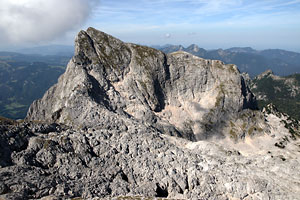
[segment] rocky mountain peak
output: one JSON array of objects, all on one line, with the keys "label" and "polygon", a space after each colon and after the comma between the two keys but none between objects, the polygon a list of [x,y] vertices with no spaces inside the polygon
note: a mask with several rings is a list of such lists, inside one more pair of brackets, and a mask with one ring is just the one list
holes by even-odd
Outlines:
[{"label": "rocky mountain peak", "polygon": [[168,134],[186,137],[192,140],[204,139],[211,136],[215,132],[219,132],[222,137],[224,128],[218,124],[226,123],[228,117],[234,118],[240,112],[245,109],[255,109],[256,105],[254,97],[248,88],[247,84],[235,65],[225,65],[222,61],[212,60],[206,60],[185,52],[176,52],[167,55],[160,51],[147,47],[123,42],[105,33],[89,27],[86,31],[80,31],[75,42],[75,54],[69,63],[65,72],[60,78],[57,84],[48,90],[42,99],[35,101],[30,108],[27,116],[27,120],[44,120],[50,122],[55,122],[80,127],[92,127],[103,123],[103,117],[107,116],[120,119],[126,119],[131,118],[142,121]]},{"label": "rocky mountain peak", "polygon": [[238,53],[257,53],[257,51],[250,47],[233,47],[229,49],[226,49],[226,51],[228,51]]},{"label": "rocky mountain peak", "polygon": [[187,50],[191,50],[191,51],[196,53],[199,52],[200,49],[199,46],[195,45],[197,44],[194,44],[190,45],[188,48],[187,46]]},{"label": "rocky mountain peak", "polygon": [[257,76],[258,79],[264,78],[262,77],[270,76],[274,75],[273,71],[269,69]]}]

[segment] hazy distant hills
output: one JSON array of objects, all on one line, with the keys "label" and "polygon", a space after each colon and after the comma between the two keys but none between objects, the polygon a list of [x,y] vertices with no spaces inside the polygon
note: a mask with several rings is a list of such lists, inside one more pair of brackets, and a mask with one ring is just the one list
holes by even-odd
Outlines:
[{"label": "hazy distant hills", "polygon": [[[258,51],[250,47],[234,47],[227,49],[206,50],[194,44],[191,45],[186,48],[181,45],[174,45],[168,44],[163,46],[152,46],[155,48],[161,50],[166,53],[171,53],[177,51],[185,51],[206,59],[211,59],[220,60],[228,64],[236,64],[241,72],[247,72],[252,77],[253,77],[269,69],[270,69],[276,74],[283,76],[289,75],[295,73],[300,73],[300,53],[278,49],[270,49]],[[60,56],[71,57],[74,52],[74,46],[69,45],[50,45],[46,46],[42,46],[17,50],[15,51],[22,54],[28,54]],[[34,57],[30,57],[34,59]]]},{"label": "hazy distant hills", "polygon": [[59,66],[68,64],[69,59],[73,56],[57,55],[47,55],[35,54],[31,54],[12,52],[1,52],[0,50],[0,61],[3,62],[8,62],[12,63],[19,62],[25,62],[29,63],[38,62],[44,62],[50,65],[59,65]]},{"label": "hazy distant hills", "polygon": [[38,98],[41,98],[44,92],[51,86],[56,83],[59,76],[65,71],[65,67],[70,58],[67,56],[55,56],[27,55],[11,52],[0,52],[0,116],[4,116],[9,118],[16,119],[25,117],[28,108],[32,101]]},{"label": "hazy distant hills", "polygon": [[207,50],[200,48],[197,45],[193,44],[186,48],[181,45],[167,45],[159,47],[157,46],[155,47],[166,53],[169,53],[177,51],[185,51],[206,59],[211,59],[220,60],[227,64],[236,64],[241,72],[247,72],[252,77],[253,77],[269,69],[270,69],[275,73],[282,76],[288,75],[300,72],[300,53],[293,52],[279,49],[271,49],[259,51],[255,50],[250,47],[235,47],[227,49]]},{"label": "hazy distant hills", "polygon": [[30,54],[47,55],[56,55],[65,56],[69,56],[71,57],[74,53],[74,46],[68,45],[50,45],[46,46],[41,46],[29,48],[27,48],[16,50],[16,52],[24,54]]},{"label": "hazy distant hills", "polygon": [[[211,59],[220,60],[228,64],[236,64],[241,72],[247,72],[252,78],[259,74],[269,69],[270,69],[276,74],[281,76],[285,76],[290,75],[296,73],[300,73],[300,53],[278,49],[270,49],[258,51],[250,47],[234,47],[227,49],[206,50],[203,48],[201,48],[197,45],[193,44],[185,48],[184,46],[180,45],[176,45],[166,44],[168,45],[161,46],[157,45],[152,47],[160,50],[166,53],[171,53],[177,51],[185,51],[206,59]],[[71,57],[74,52],[74,46],[69,45],[50,45],[46,46],[42,46],[17,50],[15,51],[22,54],[27,54],[29,59],[36,59],[35,55],[30,57],[30,54],[41,55],[47,55],[48,59],[52,57],[48,55],[57,56]]]}]

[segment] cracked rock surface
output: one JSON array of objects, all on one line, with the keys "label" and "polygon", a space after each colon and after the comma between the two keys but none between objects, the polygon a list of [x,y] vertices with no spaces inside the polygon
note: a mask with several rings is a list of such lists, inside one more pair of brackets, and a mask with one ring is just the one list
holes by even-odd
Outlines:
[{"label": "cracked rock surface", "polygon": [[[26,199],[31,198],[35,199],[44,197],[53,198],[110,198],[120,196],[165,197],[183,199],[299,199],[300,178],[299,173],[299,154],[292,155],[289,151],[283,150],[279,153],[255,154],[244,155],[234,148],[208,141],[191,142],[187,140],[161,134],[138,123],[133,123],[128,126],[105,129],[74,130],[56,125],[32,124],[21,124],[10,128],[1,127],[1,140],[0,197],[7,199]],[[45,131],[41,132],[39,126],[44,126]]]}]

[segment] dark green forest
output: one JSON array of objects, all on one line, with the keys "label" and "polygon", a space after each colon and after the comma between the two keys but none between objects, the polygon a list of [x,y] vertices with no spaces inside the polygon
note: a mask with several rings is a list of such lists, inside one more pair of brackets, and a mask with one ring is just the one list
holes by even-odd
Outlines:
[{"label": "dark green forest", "polygon": [[269,74],[260,78],[257,77],[252,80],[251,87],[252,92],[257,95],[255,96],[261,95],[265,95],[266,99],[264,100],[258,100],[258,105],[261,109],[269,103],[273,103],[277,107],[280,112],[286,113],[292,117],[300,120],[300,74],[295,74],[278,79],[274,79],[272,75]]}]

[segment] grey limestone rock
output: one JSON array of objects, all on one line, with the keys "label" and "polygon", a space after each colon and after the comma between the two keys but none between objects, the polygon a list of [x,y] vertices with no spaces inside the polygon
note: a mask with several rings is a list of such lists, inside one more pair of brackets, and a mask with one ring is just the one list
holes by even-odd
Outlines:
[{"label": "grey limestone rock", "polygon": [[[133,197],[137,196],[157,198],[188,199],[299,199],[300,190],[299,161],[299,155],[284,154],[286,150],[278,148],[279,153],[257,154],[247,155],[227,145],[223,145],[207,141],[192,142],[187,140],[161,134],[154,129],[150,129],[140,123],[133,123],[126,130],[90,129],[85,131],[79,130],[67,129],[57,132],[40,133],[27,127],[35,127],[36,124],[18,125],[19,133],[26,132],[30,137],[24,137],[25,146],[21,149],[13,151],[11,162],[0,168],[0,198],[9,199],[38,199],[42,198],[73,199],[78,197],[86,199],[99,198],[110,199],[114,197]],[[10,150],[16,145],[8,142],[13,138],[18,138],[17,133],[11,137],[2,137],[10,131],[6,131],[1,134],[1,138]],[[4,151],[1,145],[1,156]]]}]

